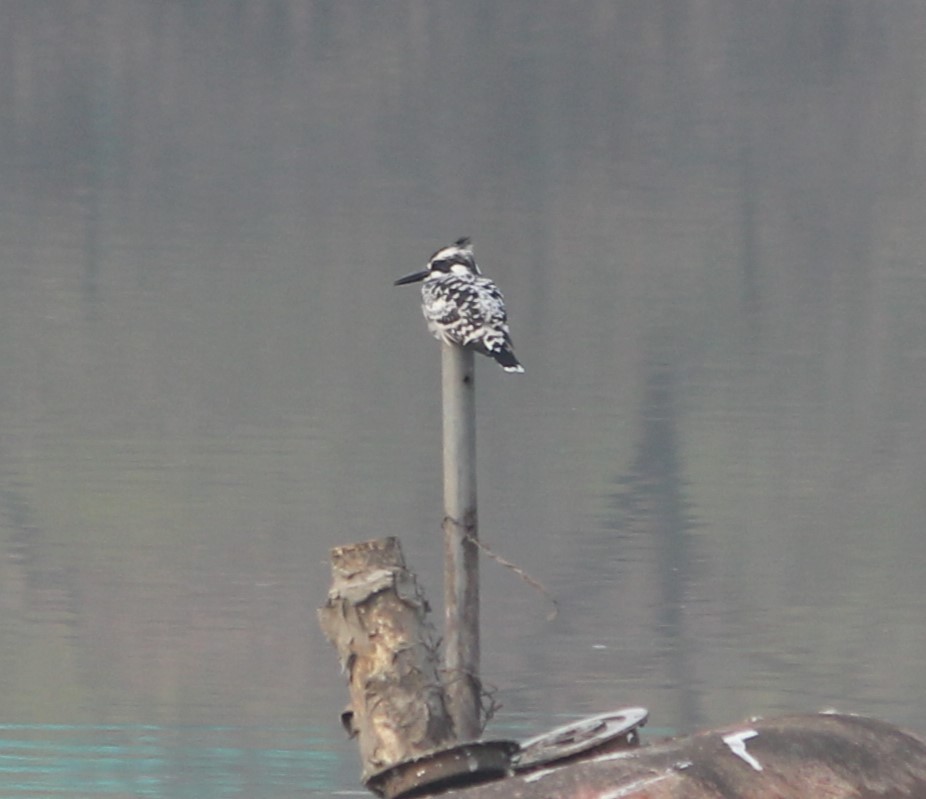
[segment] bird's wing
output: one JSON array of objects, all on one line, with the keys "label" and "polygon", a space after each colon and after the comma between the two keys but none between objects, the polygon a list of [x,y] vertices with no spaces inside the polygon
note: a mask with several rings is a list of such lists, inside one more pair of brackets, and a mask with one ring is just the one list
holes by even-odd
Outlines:
[{"label": "bird's wing", "polygon": [[424,315],[428,321],[441,326],[448,326],[460,320],[460,308],[457,302],[451,300],[446,292],[437,292],[427,299],[423,306]]}]

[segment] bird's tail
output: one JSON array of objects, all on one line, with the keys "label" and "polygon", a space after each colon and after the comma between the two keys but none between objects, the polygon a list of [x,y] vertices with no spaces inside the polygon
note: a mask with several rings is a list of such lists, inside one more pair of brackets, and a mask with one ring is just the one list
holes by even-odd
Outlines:
[{"label": "bird's tail", "polygon": [[489,353],[502,367],[506,372],[517,373],[523,373],[524,369],[513,352],[508,346],[499,350],[495,350]]}]

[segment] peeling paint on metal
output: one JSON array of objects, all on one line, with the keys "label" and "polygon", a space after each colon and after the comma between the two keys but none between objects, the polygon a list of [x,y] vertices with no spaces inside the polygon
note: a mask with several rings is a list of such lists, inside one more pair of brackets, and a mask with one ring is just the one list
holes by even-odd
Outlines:
[{"label": "peeling paint on metal", "polygon": [[739,732],[730,734],[723,737],[723,741],[735,755],[739,757],[757,771],[763,771],[761,763],[748,752],[745,743],[745,741],[758,735],[757,731],[752,729],[748,729]]},{"label": "peeling paint on metal", "polygon": [[537,781],[559,770],[558,768],[549,768],[547,769],[542,769],[531,773],[523,777],[524,782],[527,783]]},{"label": "peeling paint on metal", "polygon": [[595,799],[621,799],[625,797],[631,796],[641,790],[666,779],[671,775],[665,774],[661,774],[656,776],[638,780],[613,790],[604,792],[596,795]]},{"label": "peeling paint on metal", "polygon": [[639,749],[626,749],[615,752],[601,755],[589,759],[589,762],[605,762],[613,760],[625,759],[635,757],[639,755]]}]

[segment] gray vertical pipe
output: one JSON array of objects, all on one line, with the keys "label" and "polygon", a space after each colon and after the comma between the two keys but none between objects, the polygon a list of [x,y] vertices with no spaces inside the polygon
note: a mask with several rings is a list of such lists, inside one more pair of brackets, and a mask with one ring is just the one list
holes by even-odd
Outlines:
[{"label": "gray vertical pipe", "polygon": [[478,548],[473,542],[478,536],[476,485],[474,352],[443,342],[442,352],[443,442],[444,499],[445,664],[447,669],[449,708],[458,741],[475,740],[481,732],[479,713],[480,688],[479,673],[480,661]]}]

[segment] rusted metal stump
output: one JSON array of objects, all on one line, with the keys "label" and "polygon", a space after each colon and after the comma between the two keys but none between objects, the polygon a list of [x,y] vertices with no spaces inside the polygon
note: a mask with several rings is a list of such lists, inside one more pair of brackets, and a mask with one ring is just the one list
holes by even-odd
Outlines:
[{"label": "rusted metal stump", "polygon": [[381,770],[453,742],[453,728],[439,674],[437,643],[426,617],[428,607],[413,574],[407,570],[399,543],[395,537],[338,547],[332,550],[332,584],[325,606],[318,611],[322,629],[338,651],[340,660],[349,677],[350,706],[342,715],[343,725],[359,739],[364,782]]}]

